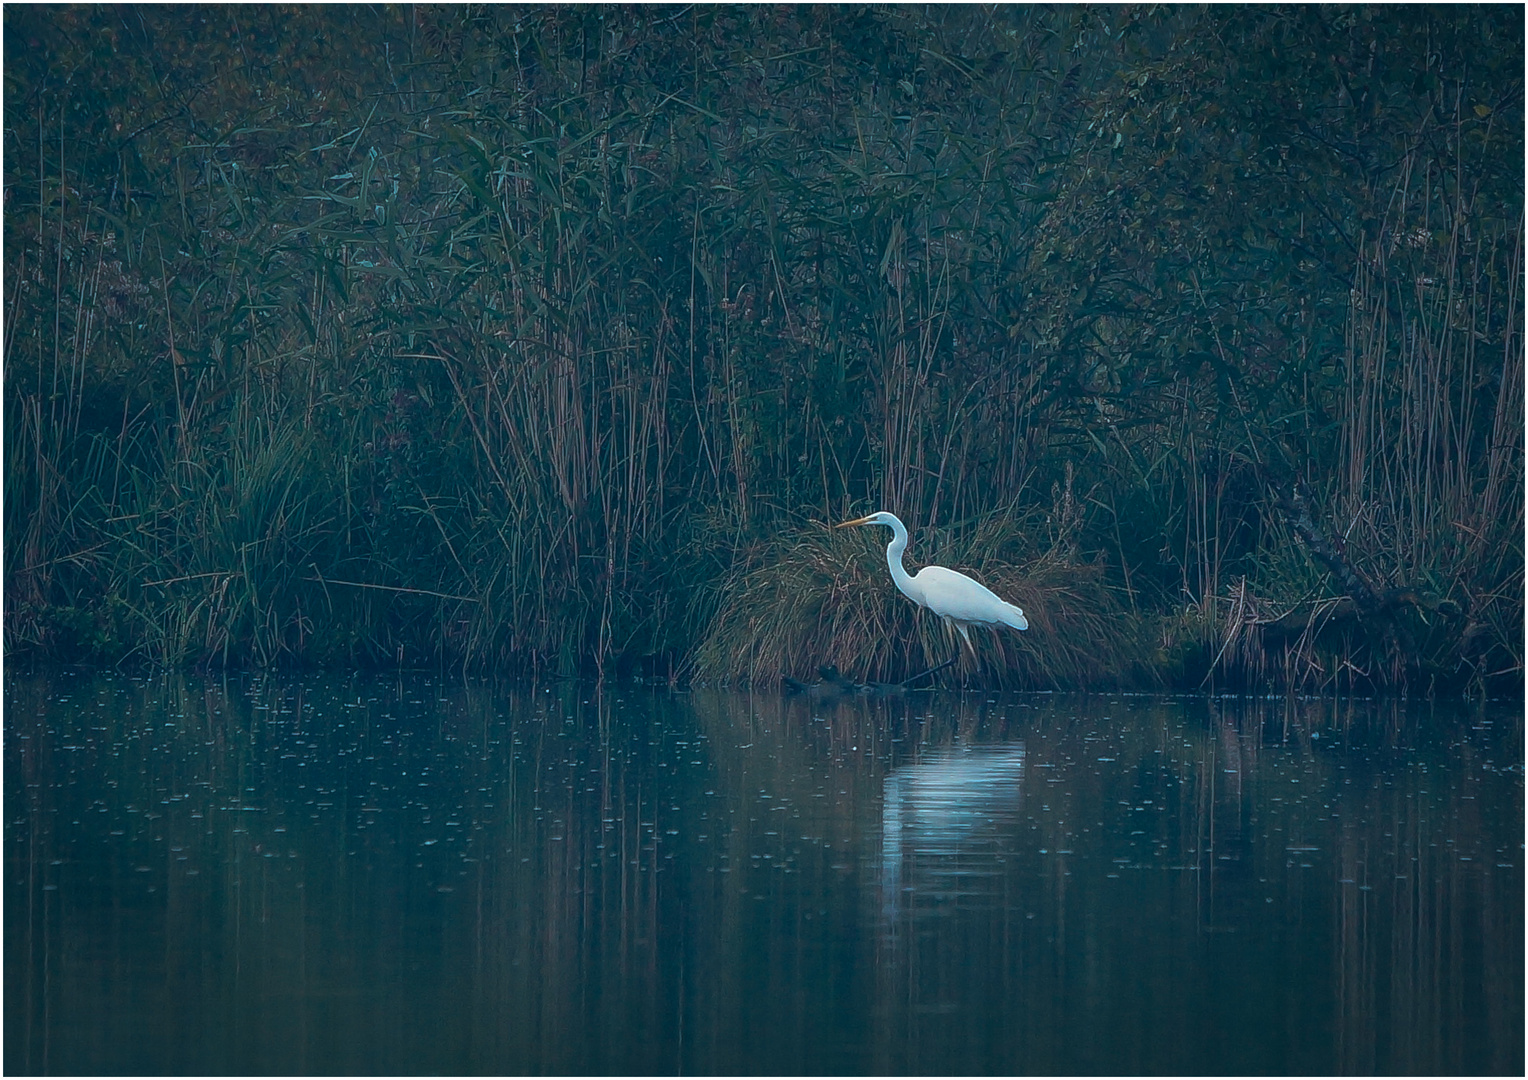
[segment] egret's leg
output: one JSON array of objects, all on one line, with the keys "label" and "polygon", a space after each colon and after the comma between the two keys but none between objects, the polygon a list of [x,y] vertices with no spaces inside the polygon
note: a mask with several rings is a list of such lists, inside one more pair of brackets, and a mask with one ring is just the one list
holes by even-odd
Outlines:
[{"label": "egret's leg", "polygon": [[[974,648],[969,638],[966,626],[964,624],[957,622],[948,616],[941,616],[948,635],[951,630],[958,632],[964,641],[967,647],[971,649],[973,657],[975,656]],[[958,654],[959,647],[957,644],[956,649]],[[953,635],[950,635],[952,640],[953,643]]]},{"label": "egret's leg", "polygon": [[[960,657],[959,646],[955,645],[955,653],[945,661],[926,670],[904,681],[902,686],[909,686],[914,682],[952,666],[956,664]],[[947,616],[941,616],[947,635],[951,629],[958,631],[965,640],[968,647],[972,645],[966,633],[966,628]],[[972,647],[972,655],[975,656],[974,647]]]}]

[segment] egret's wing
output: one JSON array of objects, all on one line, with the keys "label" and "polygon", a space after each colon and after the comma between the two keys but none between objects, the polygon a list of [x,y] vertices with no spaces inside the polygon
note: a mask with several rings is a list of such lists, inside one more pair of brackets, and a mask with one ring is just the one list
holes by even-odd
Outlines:
[{"label": "egret's wing", "polygon": [[958,622],[1010,626],[1016,629],[1027,629],[1027,622],[1021,609],[1003,600],[983,585],[966,575],[944,567],[930,565],[920,570],[915,579],[923,593],[925,605],[936,614]]}]

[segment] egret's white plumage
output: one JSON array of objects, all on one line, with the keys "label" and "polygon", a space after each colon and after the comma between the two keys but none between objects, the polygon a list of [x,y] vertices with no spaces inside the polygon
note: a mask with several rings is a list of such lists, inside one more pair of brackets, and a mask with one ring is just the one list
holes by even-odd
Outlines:
[{"label": "egret's white plumage", "polygon": [[893,580],[900,591],[921,606],[931,611],[957,630],[973,652],[967,629],[974,624],[995,628],[1005,626],[1018,630],[1027,630],[1028,624],[1022,609],[1003,600],[980,583],[965,575],[941,566],[927,565],[914,575],[909,575],[901,563],[908,541],[908,533],[902,522],[893,514],[882,511],[835,526],[885,525],[893,529],[893,537],[886,550],[887,559]]}]

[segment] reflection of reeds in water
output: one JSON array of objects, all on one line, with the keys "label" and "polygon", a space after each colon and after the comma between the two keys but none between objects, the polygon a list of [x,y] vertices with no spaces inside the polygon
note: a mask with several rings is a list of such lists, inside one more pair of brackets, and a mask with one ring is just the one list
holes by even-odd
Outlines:
[{"label": "reflection of reeds in water", "polygon": [[[1513,1072],[1522,996],[1486,1007],[1472,997],[1487,985],[1513,990],[1522,971],[1513,948],[1487,959],[1488,941],[1521,941],[1521,907],[1505,901],[1515,871],[1480,865],[1496,842],[1516,853],[1513,826],[1475,830],[1442,822],[1479,806],[1467,783],[1431,784],[1434,806],[1356,746],[1330,753],[1329,739],[1371,740],[1382,760],[1415,728],[1397,709],[1325,710],[1314,703],[1289,712],[1278,702],[1221,707],[1198,719],[1158,705],[1118,709],[1108,725],[1040,714],[1024,730],[1024,796],[1017,844],[993,881],[978,881],[964,917],[893,903],[879,893],[878,913],[898,912],[907,932],[884,938],[877,962],[877,1070],[1183,1072],[1211,1060],[1229,1071],[1332,1071],[1342,1062],[1360,1070],[1453,1072],[1486,1066],[1478,1048],[1493,1046],[1493,1066]],[[1251,1024],[1271,1000],[1264,978],[1280,985],[1278,1009],[1300,1030],[1334,1032],[1296,1046]],[[924,879],[937,887],[940,858],[951,882],[981,853],[930,843]],[[1206,1048],[1205,1016],[1244,1033],[1235,1047]],[[906,803],[898,768],[887,777],[888,809]],[[1446,836],[1477,836],[1471,852],[1447,851]],[[907,847],[889,816],[882,851]],[[984,807],[988,792],[976,784],[963,791],[970,809]],[[1327,1008],[1335,995],[1350,1022],[1333,1029]],[[1226,970],[1230,952],[1258,970],[1256,977]],[[1448,1033],[1476,1030],[1473,1053]],[[1465,956],[1492,969],[1485,975],[1460,968]],[[1475,776],[1479,758],[1458,768]],[[1413,862],[1418,842],[1431,856]],[[961,799],[956,786],[939,795]]]},{"label": "reflection of reeds in water", "polygon": [[97,680],[68,673],[7,685],[7,1062],[10,1072],[654,1072],[1186,1072],[1210,1028],[1238,1034],[1206,1051],[1224,1072],[1514,1072],[1521,1045],[1521,867],[1521,805],[1521,735],[1446,748],[1418,739],[1418,717],[1395,705],[936,695],[837,704],[715,693],[602,697],[568,686],[536,695],[439,680]]},{"label": "reflection of reeds in water", "polygon": [[[1337,1073],[1378,1075],[1411,1071],[1422,1061],[1436,1074],[1515,1074],[1522,1071],[1521,1045],[1500,1034],[1523,1028],[1523,967],[1522,846],[1483,821],[1482,785],[1466,780],[1440,793],[1436,781],[1409,792],[1376,776],[1336,801],[1332,810],[1343,822],[1335,843],[1334,861],[1340,889],[1330,925],[1335,969],[1334,1004],[1338,1017]],[[1490,763],[1480,747],[1466,743],[1454,768],[1463,777],[1478,778],[1507,763]],[[1458,843],[1457,837],[1495,836],[1504,842],[1499,848]]]}]

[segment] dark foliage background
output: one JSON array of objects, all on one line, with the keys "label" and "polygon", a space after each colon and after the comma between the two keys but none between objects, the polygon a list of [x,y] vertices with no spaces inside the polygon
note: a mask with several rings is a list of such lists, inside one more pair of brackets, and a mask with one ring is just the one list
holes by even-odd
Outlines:
[{"label": "dark foliage background", "polygon": [[825,523],[884,506],[914,528],[913,558],[971,569],[1031,612],[1029,636],[984,639],[964,678],[1005,685],[1253,685],[1521,691],[1523,642],[1523,16],[1520,7],[661,8],[9,7],[5,11],[5,640],[8,653],[180,664],[384,664],[766,679],[832,662],[858,677],[902,678],[950,649],[940,630],[892,591],[875,545]]}]

